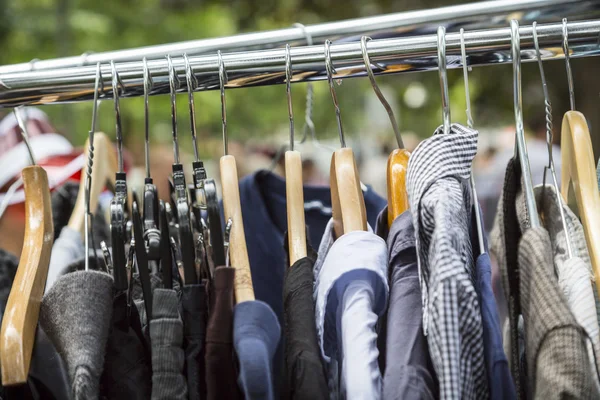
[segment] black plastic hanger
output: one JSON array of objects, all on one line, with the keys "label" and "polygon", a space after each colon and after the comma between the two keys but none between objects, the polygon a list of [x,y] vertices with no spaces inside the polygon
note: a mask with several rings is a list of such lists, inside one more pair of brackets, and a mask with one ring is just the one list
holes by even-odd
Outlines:
[{"label": "black plastic hanger", "polygon": [[141,216],[138,207],[137,202],[134,201],[132,207],[132,212],[133,232],[135,244],[135,257],[138,271],[142,288],[147,319],[149,321],[152,315],[152,291],[148,266],[148,259],[143,234],[144,231]]},{"label": "black plastic hanger", "polygon": [[194,284],[198,282],[195,266],[195,251],[187,192],[187,187],[183,167],[179,159],[179,149],[177,135],[176,101],[177,79],[172,62],[171,57],[167,56],[169,71],[169,77],[171,101],[171,108],[172,128],[174,152],[174,163],[172,167],[173,173],[173,180],[176,196],[176,212],[178,217],[179,227],[179,241],[183,266],[185,284]]},{"label": "black plastic hanger", "polygon": [[116,132],[118,164],[118,172],[116,173],[115,190],[115,194],[110,204],[111,218],[111,222],[110,226],[111,232],[112,256],[113,273],[115,289],[118,291],[123,291],[127,289],[126,258],[125,250],[127,217],[126,218],[127,204],[127,188],[126,177],[123,167],[122,144],[122,134],[118,87],[120,80],[114,62],[111,62],[112,76],[112,86],[116,119]]},{"label": "black plastic hanger", "polygon": [[160,222],[161,242],[160,240],[161,256],[161,267],[162,279],[164,287],[168,289],[173,289],[173,257],[171,252],[169,232],[169,226],[165,204],[161,199],[159,203]]}]

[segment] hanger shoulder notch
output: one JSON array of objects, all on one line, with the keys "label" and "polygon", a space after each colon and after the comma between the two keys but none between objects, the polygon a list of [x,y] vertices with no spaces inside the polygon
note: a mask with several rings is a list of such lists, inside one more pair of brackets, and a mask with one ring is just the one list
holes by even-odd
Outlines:
[{"label": "hanger shoulder notch", "polygon": [[287,207],[288,237],[290,260],[290,266],[300,259],[307,256],[306,235],[306,229],[304,209],[302,166],[301,154],[297,151],[286,151],[285,156],[286,199]]},{"label": "hanger shoulder notch", "polygon": [[561,192],[564,200],[568,203],[570,190],[572,186],[584,231],[596,282],[597,289],[600,295],[600,224],[600,197],[592,148],[591,138],[586,119],[582,113],[574,111],[568,111],[564,116],[562,126],[561,157],[562,161]]},{"label": "hanger shoulder notch", "polygon": [[409,204],[406,186],[406,182],[408,163],[411,154],[405,149],[395,149],[389,156],[387,164],[387,186],[388,208],[388,227],[390,227],[395,219],[404,212],[409,209]]},{"label": "hanger shoulder notch", "polygon": [[234,157],[230,155],[225,155],[220,160],[220,168],[222,187],[224,212],[225,220],[231,219],[232,223],[230,235],[230,251],[231,264],[236,270],[234,285],[236,303],[240,303],[244,301],[251,301],[255,299],[245,236],[240,199],[236,162]]},{"label": "hanger shoulder notch", "polygon": [[337,238],[343,234],[358,230],[367,231],[367,224],[366,211],[358,173],[353,152],[351,148],[343,148],[334,152],[332,157],[330,173],[332,204],[332,213],[334,221],[334,228]]},{"label": "hanger shoulder notch", "polygon": [[[110,140],[104,133],[98,132],[94,134],[94,162],[92,172],[92,185],[90,189],[90,212],[94,213],[97,208],[99,196],[108,182],[114,189],[115,183],[115,175],[118,169],[117,159]],[[81,233],[82,237],[85,235],[84,229],[85,209],[85,187],[87,164],[87,159],[89,155],[89,138],[85,144],[85,165],[82,169],[80,181],[80,187],[74,208],[68,223],[70,228]]]},{"label": "hanger shoulder notch", "polygon": [[47,174],[44,169],[38,166],[25,167],[22,172],[24,185],[26,220],[24,244],[20,260],[11,291],[9,295],[0,333],[0,360],[3,385],[13,385],[26,382],[28,376],[41,302],[44,291],[53,241],[53,226],[50,197]]}]

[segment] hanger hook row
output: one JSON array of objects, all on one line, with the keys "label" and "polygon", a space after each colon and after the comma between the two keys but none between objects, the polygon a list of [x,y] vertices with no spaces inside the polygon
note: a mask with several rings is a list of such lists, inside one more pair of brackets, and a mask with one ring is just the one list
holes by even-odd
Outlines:
[{"label": "hanger hook row", "polygon": [[111,60],[112,86],[116,124],[117,155],[118,161],[118,173],[124,173],[122,148],[123,144],[122,127],[120,105],[119,96],[119,86],[120,84],[123,91],[123,93],[125,88],[120,78],[114,62],[115,61]]},{"label": "hanger hook row", "polygon": [[219,49],[217,53],[218,63],[219,79],[221,102],[222,126],[222,130],[224,151],[224,155],[228,155],[228,144],[227,127],[226,108],[225,85],[227,84],[228,80],[227,74],[221,51]]},{"label": "hanger hook row", "polygon": [[291,87],[291,80],[293,76],[292,66],[290,45],[286,43],[285,52],[285,65],[286,87],[287,101],[288,111],[290,130],[290,150],[293,151],[294,149],[294,121],[292,100]]},{"label": "hanger hook row", "polygon": [[570,52],[568,38],[568,25],[567,18],[563,18],[562,21],[563,53],[564,51],[565,62],[567,75],[569,95],[571,110],[574,111],[576,110],[575,104],[574,85],[573,77],[572,72],[570,61]]},{"label": "hanger hook row", "polygon": [[395,116],[392,108],[381,91],[375,79],[375,77],[371,67],[371,63],[367,47],[367,42],[372,39],[367,36],[362,36],[360,42],[363,60],[364,62],[366,71],[372,87],[376,95],[384,107],[388,115],[397,141],[398,147],[402,149],[405,147],[403,142]]},{"label": "hanger hook row", "polygon": [[198,84],[197,80],[193,72],[187,53],[184,53],[183,58],[184,58],[186,74],[186,83],[188,95],[188,101],[190,117],[190,127],[192,139],[195,161],[199,161],[199,157],[197,141],[196,121],[195,114],[194,91]]},{"label": "hanger hook row", "polygon": [[446,61],[446,30],[444,26],[439,26],[437,32],[437,47],[438,65],[439,79],[442,97],[443,134],[448,134],[450,131],[451,117],[449,101],[449,96]]},{"label": "hanger hook row", "polygon": [[[313,83],[309,81],[306,85],[307,89],[306,99],[305,106],[305,123],[303,129],[303,134],[302,139],[298,142],[301,144],[305,142],[308,136],[308,132],[310,131],[313,141],[317,141],[314,123],[312,120],[313,102]],[[301,30],[305,37],[307,46],[312,46],[313,42],[312,35],[308,31],[304,25],[300,23],[294,23],[293,26]]]},{"label": "hanger hook row", "polygon": [[341,117],[341,111],[339,106],[334,84],[333,76],[336,72],[333,65],[330,49],[331,44],[331,40],[326,40],[324,44],[324,50],[325,62],[327,77],[331,94],[335,109],[338,128],[339,137],[342,148],[348,147],[346,145],[342,122]]},{"label": "hanger hook row", "polygon": [[167,60],[169,76],[170,97],[171,105],[171,111],[172,133],[173,145],[174,163],[179,165],[180,160],[178,140],[177,129],[177,119],[176,96],[176,92],[179,86],[179,83],[172,59],[170,55],[166,55]]}]

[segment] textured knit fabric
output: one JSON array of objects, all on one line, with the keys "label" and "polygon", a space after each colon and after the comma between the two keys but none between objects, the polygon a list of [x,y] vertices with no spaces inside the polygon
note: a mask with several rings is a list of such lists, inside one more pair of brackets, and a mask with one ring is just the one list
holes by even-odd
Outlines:
[{"label": "textured knit fabric", "polygon": [[239,372],[238,383],[244,394],[246,400],[274,400],[275,396],[273,384],[273,360],[280,338],[280,327],[275,314],[266,303],[259,301],[245,301],[236,305],[234,311],[234,345],[239,361]]},{"label": "textured knit fabric", "polygon": [[285,383],[284,398],[292,400],[324,400],[329,398],[328,386],[319,348],[314,317],[315,313],[315,308],[312,296],[313,282],[313,265],[317,255],[307,242],[308,256],[297,261],[286,271],[283,294],[284,302],[284,334],[286,339],[285,360]]},{"label": "textured knit fabric", "polygon": [[206,282],[204,281],[200,284],[192,284],[184,285],[182,289],[181,305],[184,328],[185,373],[187,380],[189,400],[198,400],[206,398],[205,367],[205,346],[207,307],[207,299]]},{"label": "textured knit fabric", "polygon": [[208,400],[236,400],[242,398],[236,383],[237,377],[234,360],[233,339],[233,320],[234,286],[235,268],[217,267],[214,273],[210,298],[210,310],[206,335],[206,383]]},{"label": "textured knit fabric", "polygon": [[15,275],[18,267],[18,258],[12,254],[0,248],[0,312],[3,316],[7,302]]},{"label": "textured knit fabric", "polygon": [[429,354],[426,338],[423,333],[421,294],[418,272],[414,230],[410,211],[404,212],[394,220],[389,231],[387,225],[387,207],[378,216],[376,231],[387,243],[389,257],[390,279],[390,295],[388,308],[380,334],[385,352],[386,362],[383,379],[383,399],[388,400],[415,399],[436,399],[438,392],[438,383]]},{"label": "textured knit fabric", "polygon": [[85,254],[85,249],[83,240],[80,233],[67,226],[61,231],[59,236],[53,244],[49,266],[48,274],[46,282],[45,293],[49,293],[48,292],[59,277],[67,272],[65,267],[71,264],[78,259],[84,258]]},{"label": "textured knit fabric", "polygon": [[100,391],[101,397],[113,400],[147,400],[151,395],[152,378],[150,349],[143,332],[137,308],[133,305],[129,307],[127,303],[127,293],[119,292],[113,296],[111,328],[106,348],[105,362],[101,380],[101,387]]},{"label": "textured knit fabric", "polygon": [[440,384],[440,399],[486,399],[489,395],[484,358],[482,317],[478,296],[474,283],[474,266],[469,232],[471,199],[468,182],[471,172],[471,164],[477,149],[478,132],[454,123],[449,134],[442,134],[441,126],[432,137],[421,142],[410,157],[407,174],[407,188],[416,234],[416,242],[424,315],[424,329],[428,337],[429,350]]},{"label": "textured knit fabric", "polygon": [[52,341],[61,355],[67,366],[71,384],[73,399],[97,399],[99,392],[99,383],[104,363],[104,354],[109,331],[112,308],[112,290],[113,280],[110,275],[95,271],[79,271],[62,276],[48,293],[43,297],[40,312],[40,323],[44,330]]},{"label": "textured knit fabric", "polygon": [[[593,372],[597,370],[597,362],[600,362],[600,330],[598,322],[596,303],[594,293],[594,279],[582,225],[577,217],[561,199],[559,204],[553,185],[540,186],[534,188],[539,213],[544,226],[548,231],[551,240],[555,272],[558,279],[558,284],[567,301],[569,307],[578,324],[584,328],[591,339],[587,343],[590,364]],[[564,228],[561,220],[559,207],[563,208],[572,251],[573,258],[569,259]],[[517,201],[523,201],[520,195]]]},{"label": "textured knit fabric", "polygon": [[526,334],[526,352],[531,398],[548,399],[597,399],[600,395],[597,390],[592,372],[589,367],[589,360],[586,347],[587,335],[571,314],[554,278],[548,269],[548,265],[552,265],[550,240],[547,232],[542,228],[531,228],[524,233],[519,246],[518,260],[521,277],[521,302]]},{"label": "textured knit fabric", "polygon": [[[378,361],[377,335],[376,326],[378,319],[385,311],[389,291],[387,279],[388,271],[387,247],[385,241],[373,233],[369,226],[369,231],[355,231],[343,235],[334,242],[333,218],[328,224],[319,249],[319,255],[314,267],[315,283],[314,293],[317,333],[322,355],[328,366],[329,372],[329,385],[334,397],[339,396],[348,399],[380,399],[382,391],[382,379]],[[336,380],[338,374],[342,378],[338,385]]]},{"label": "textured knit fabric", "polygon": [[176,291],[169,289],[156,289],[153,294],[153,315],[150,324],[150,333],[152,349],[152,400],[166,399],[177,399],[182,400],[187,399],[187,386],[184,374],[184,363],[185,359],[183,348],[183,324],[178,312],[178,297]]}]

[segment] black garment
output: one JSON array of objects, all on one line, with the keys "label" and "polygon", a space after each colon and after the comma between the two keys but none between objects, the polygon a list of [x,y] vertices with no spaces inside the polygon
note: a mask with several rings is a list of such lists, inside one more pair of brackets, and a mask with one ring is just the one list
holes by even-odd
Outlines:
[{"label": "black garment", "polygon": [[184,344],[185,360],[185,371],[187,379],[188,395],[189,400],[198,400],[206,398],[205,365],[205,341],[206,335],[207,301],[206,282],[204,279],[201,284],[192,284],[184,285],[182,289],[181,306],[181,313],[183,321]]},{"label": "black garment", "polygon": [[126,292],[117,293],[113,301],[113,313],[112,326],[107,345],[104,369],[101,379],[101,386],[100,393],[101,397],[110,400],[114,399],[133,400],[146,400],[150,398],[152,377],[151,370],[151,362],[149,350],[141,325],[137,308],[133,305],[128,308]]},{"label": "black garment", "polygon": [[396,218],[388,232],[387,216],[387,206],[379,215],[376,228],[377,234],[387,241],[389,255],[390,277],[389,281],[390,289],[388,311],[381,324],[383,328],[379,336],[379,345],[385,365],[383,377],[383,400],[407,399],[434,399],[438,397],[438,381],[430,358],[427,340],[423,333],[422,303],[421,290],[418,271],[415,234],[410,211],[405,212]]},{"label": "black garment", "polygon": [[237,373],[234,360],[233,337],[233,321],[234,287],[235,269],[221,266],[215,269],[210,296],[210,310],[206,334],[206,374],[207,400],[237,400],[242,398],[237,385]]},{"label": "black garment", "polygon": [[[55,399],[60,400],[69,398],[70,392],[70,384],[64,363],[44,331],[38,326],[35,339],[35,345],[33,349],[28,380],[27,384],[4,388],[0,386],[0,399],[17,399],[21,400],[32,399]],[[0,320],[5,310],[7,301],[18,265],[18,258],[0,248]]]},{"label": "black garment", "polygon": [[[315,316],[315,307],[313,299],[313,266],[317,255],[307,242],[308,256],[297,261],[285,272],[283,292],[284,314],[284,333],[286,342],[285,355],[285,377],[283,399],[310,400],[329,399],[328,385],[317,339]],[[286,233],[285,247],[287,252],[288,241]]]}]

